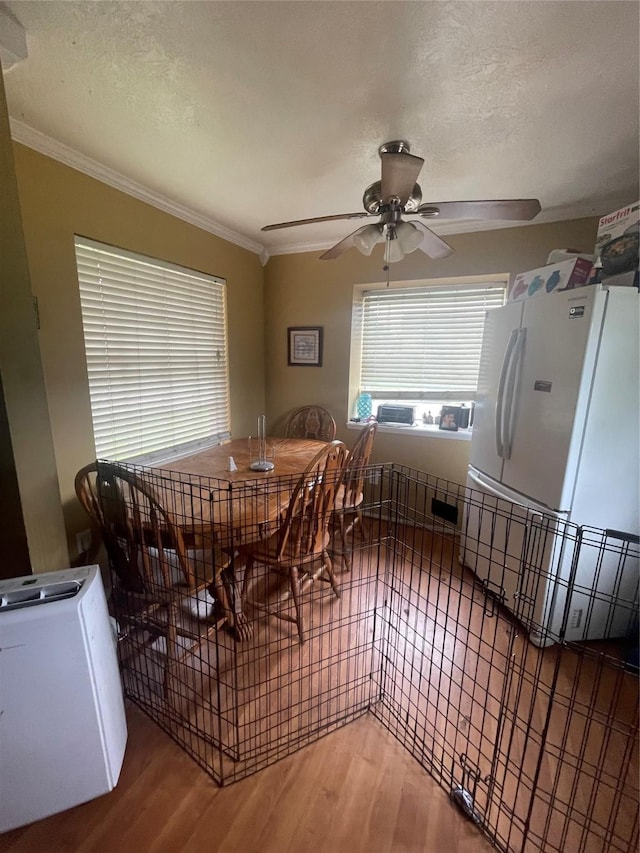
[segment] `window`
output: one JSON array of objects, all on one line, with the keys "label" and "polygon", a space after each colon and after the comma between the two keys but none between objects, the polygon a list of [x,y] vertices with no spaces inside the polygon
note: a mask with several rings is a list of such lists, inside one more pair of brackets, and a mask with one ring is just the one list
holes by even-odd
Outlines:
[{"label": "window", "polygon": [[225,281],[214,277],[78,237],[75,242],[92,413],[97,458],[120,460],[165,459],[201,446],[215,443],[229,436],[229,419]]},{"label": "window", "polygon": [[443,286],[420,286],[371,290],[363,292],[361,310],[362,319],[361,338],[360,391],[370,393],[374,402],[430,402],[436,404],[474,400],[477,387],[479,363],[486,309],[504,304],[505,283],[497,281],[478,284],[462,283]]}]

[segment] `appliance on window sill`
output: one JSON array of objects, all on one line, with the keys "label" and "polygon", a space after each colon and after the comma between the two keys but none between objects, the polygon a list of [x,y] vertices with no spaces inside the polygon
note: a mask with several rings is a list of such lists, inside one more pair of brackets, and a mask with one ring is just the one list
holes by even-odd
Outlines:
[{"label": "appliance on window sill", "polygon": [[415,418],[415,407],[407,406],[382,404],[378,406],[377,413],[377,421],[381,424],[386,424],[413,425]]},{"label": "appliance on window sill", "polygon": [[0,834],[100,796],[114,788],[120,775],[127,736],[124,702],[116,652],[116,644],[98,565],[0,581],[0,826]]}]

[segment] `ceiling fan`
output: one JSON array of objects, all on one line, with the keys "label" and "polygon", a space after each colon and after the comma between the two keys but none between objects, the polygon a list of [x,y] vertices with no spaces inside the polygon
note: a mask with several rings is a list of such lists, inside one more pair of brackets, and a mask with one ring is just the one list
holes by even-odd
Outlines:
[{"label": "ceiling fan", "polygon": [[[377,242],[385,242],[384,263],[399,261],[408,253],[419,249],[433,259],[445,258],[454,250],[424,223],[423,219],[458,220],[462,219],[531,220],[542,210],[539,201],[535,199],[456,201],[422,203],[422,190],[416,182],[425,159],[410,154],[410,144],[404,140],[395,140],[383,144],[378,150],[382,163],[380,180],[367,187],[363,196],[364,212],[331,215],[285,222],[264,226],[261,230],[266,231],[319,222],[347,219],[365,219],[379,217],[379,222],[362,226],[321,255],[320,259],[327,260],[336,258],[351,247],[357,248],[362,254],[370,255]],[[410,222],[403,220],[403,215],[420,217]]]}]

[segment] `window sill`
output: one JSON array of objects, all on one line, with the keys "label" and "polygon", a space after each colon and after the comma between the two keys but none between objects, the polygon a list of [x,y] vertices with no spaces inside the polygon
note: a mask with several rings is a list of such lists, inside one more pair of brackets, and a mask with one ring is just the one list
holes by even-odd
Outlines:
[{"label": "window sill", "polygon": [[[457,431],[441,430],[438,426],[430,425],[417,424],[410,426],[406,425],[378,424],[378,432],[406,435],[410,435],[441,439],[470,441],[472,436],[472,428],[461,429]],[[361,430],[366,424],[366,422],[357,422],[349,421],[346,425],[349,430]]]}]

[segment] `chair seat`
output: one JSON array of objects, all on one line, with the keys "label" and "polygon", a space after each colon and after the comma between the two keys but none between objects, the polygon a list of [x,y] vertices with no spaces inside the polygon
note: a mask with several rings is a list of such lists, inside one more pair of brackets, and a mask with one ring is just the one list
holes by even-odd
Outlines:
[{"label": "chair seat", "polygon": [[278,544],[278,537],[274,536],[267,540],[262,541],[251,547],[251,555],[254,561],[267,563],[271,565],[276,563],[290,565],[302,565],[322,558],[330,542],[330,535],[327,531],[323,536],[321,547],[308,554],[301,555],[295,544],[295,539],[291,538],[280,556],[277,552]]}]

